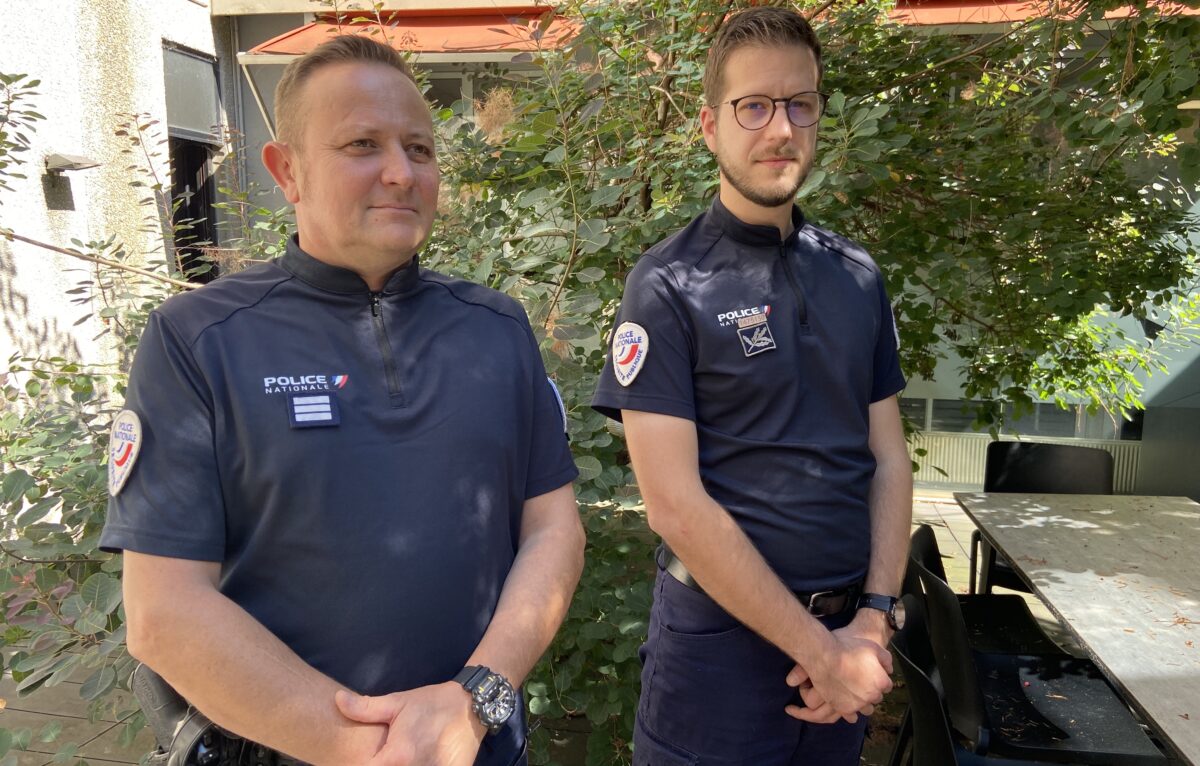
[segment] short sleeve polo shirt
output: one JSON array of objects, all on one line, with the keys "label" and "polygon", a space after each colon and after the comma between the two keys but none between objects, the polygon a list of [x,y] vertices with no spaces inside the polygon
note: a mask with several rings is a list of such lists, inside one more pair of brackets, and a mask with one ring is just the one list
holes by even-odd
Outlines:
[{"label": "short sleeve polo shirt", "polygon": [[855,243],[805,222],[798,209],[793,210],[795,231],[782,241],[777,228],[745,224],[717,199],[706,213],[644,254],[630,273],[610,341],[609,353],[592,405],[599,411],[618,420],[622,409],[659,413],[694,420],[697,429],[701,478],[708,493],[729,511],[777,573],[795,590],[809,591],[841,586],[865,575],[870,554],[868,494],[876,463],[868,445],[870,404],[898,393],[906,385],[899,366],[895,328],[881,274],[872,259]]},{"label": "short sleeve polo shirt", "polygon": [[564,433],[562,412],[523,310],[508,296],[422,269],[414,260],[375,294],[353,273],[317,261],[292,242],[283,257],[169,300],[153,314],[135,356],[125,406],[141,419],[141,448],[123,488],[111,500],[101,546],[177,558],[222,562],[219,588],[313,666],[358,692],[377,695],[447,680],[462,667],[489,624],[517,549],[524,501],[570,483],[577,474]]}]

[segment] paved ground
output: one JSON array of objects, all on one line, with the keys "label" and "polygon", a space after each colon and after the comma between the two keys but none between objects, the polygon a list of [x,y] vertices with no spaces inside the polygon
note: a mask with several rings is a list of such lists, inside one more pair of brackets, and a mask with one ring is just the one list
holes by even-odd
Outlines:
[{"label": "paved ground", "polygon": [[[5,676],[0,682],[0,727],[10,730],[28,728],[34,733],[27,752],[14,752],[17,766],[47,766],[54,763],[53,756],[66,743],[78,745],[78,755],[94,765],[135,764],[152,746],[152,737],[143,729],[131,747],[121,747],[117,741],[122,725],[112,720],[88,721],[87,704],[79,697],[79,682],[67,682],[50,689],[45,689],[30,697],[17,697],[12,679]],[[934,527],[951,585],[961,592],[966,592],[970,534],[974,526],[957,505],[948,491],[919,489],[914,509],[914,523],[928,523]],[[1062,631],[1042,605],[1030,596],[1034,612],[1058,638]],[[56,722],[62,726],[61,732],[54,742],[43,743],[38,735]]]}]

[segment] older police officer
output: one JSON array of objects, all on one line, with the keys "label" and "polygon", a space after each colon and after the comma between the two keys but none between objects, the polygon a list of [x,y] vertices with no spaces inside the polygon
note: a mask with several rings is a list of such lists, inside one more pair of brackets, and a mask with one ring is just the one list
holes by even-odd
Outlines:
[{"label": "older police officer", "polygon": [[643,255],[629,276],[594,407],[625,422],[628,445],[651,525],[664,539],[644,663],[635,741],[635,765],[722,764],[850,766],[859,762],[865,718],[891,686],[888,641],[899,620],[895,607],[907,546],[911,509],[911,473],[895,394],[903,388],[893,322],[879,269],[858,245],[808,222],[792,201],[812,165],[822,108],[820,45],[804,18],[789,10],[759,6],[725,19],[707,56],[702,133],[720,168],[719,194],[705,214]]},{"label": "older police officer", "polygon": [[129,648],[215,723],[252,741],[312,764],[385,763],[506,766],[523,761],[523,709],[514,691],[554,636],[582,568],[583,537],[570,484],[576,473],[565,439],[563,417],[523,310],[507,296],[425,270],[414,256],[431,232],[440,178],[430,113],[407,67],[392,49],[366,38],[343,35],[289,65],[278,87],[275,108],[280,139],[265,146],[262,159],[295,210],[298,232],[284,256],[170,300],[153,313],[138,349],[111,459],[110,510],[101,545],[123,552]]}]

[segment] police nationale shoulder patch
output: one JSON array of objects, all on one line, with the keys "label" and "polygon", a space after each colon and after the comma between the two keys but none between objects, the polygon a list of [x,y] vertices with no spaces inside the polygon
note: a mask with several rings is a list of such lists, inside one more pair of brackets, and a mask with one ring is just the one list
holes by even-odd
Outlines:
[{"label": "police nationale shoulder patch", "polygon": [[614,374],[619,384],[623,386],[630,386],[640,371],[648,354],[649,340],[646,330],[636,323],[624,322],[613,332],[612,347],[612,358]]},{"label": "police nationale shoulder patch", "polygon": [[142,428],[139,416],[131,410],[122,410],[114,419],[112,423],[108,453],[108,488],[110,496],[116,496],[122,489],[135,464],[142,441]]}]

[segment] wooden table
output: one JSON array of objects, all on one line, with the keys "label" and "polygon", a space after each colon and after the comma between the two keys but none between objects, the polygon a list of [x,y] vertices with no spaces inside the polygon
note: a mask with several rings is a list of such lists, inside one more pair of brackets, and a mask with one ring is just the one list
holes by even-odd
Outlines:
[{"label": "wooden table", "polygon": [[1017,572],[1072,632],[1111,681],[1189,764],[1200,766],[1200,505],[1186,498],[1167,497],[959,493],[954,496],[983,533],[983,537],[1012,562]]}]

